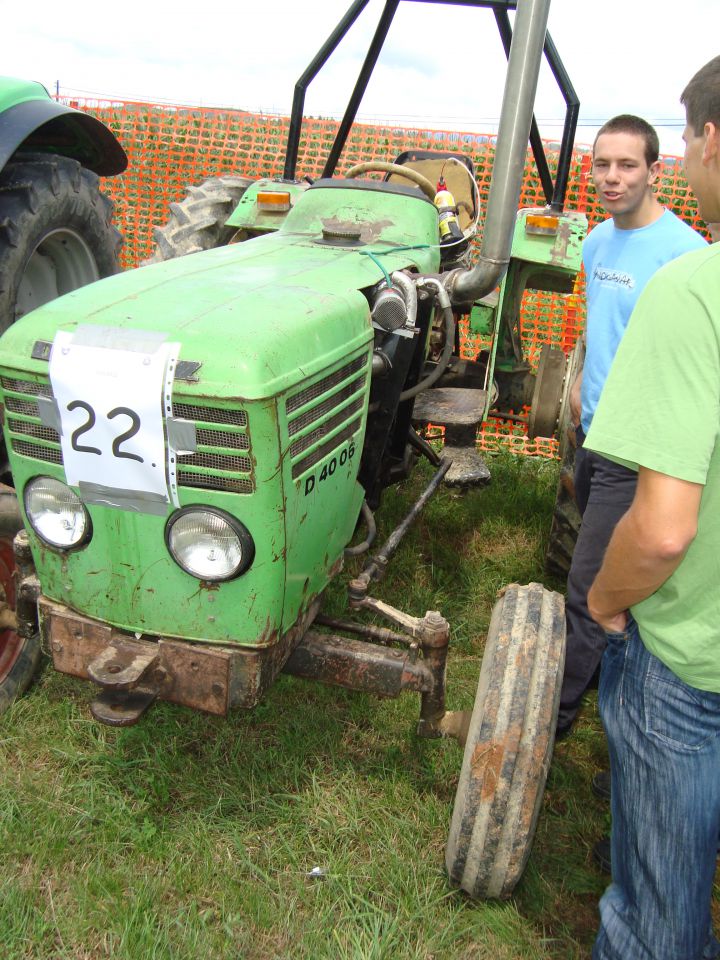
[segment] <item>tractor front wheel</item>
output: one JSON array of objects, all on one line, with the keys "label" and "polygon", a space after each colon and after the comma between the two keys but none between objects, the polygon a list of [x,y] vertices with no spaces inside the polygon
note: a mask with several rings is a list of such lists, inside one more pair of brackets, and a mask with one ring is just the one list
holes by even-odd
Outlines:
[{"label": "tractor front wheel", "polygon": [[227,227],[226,223],[247,188],[254,181],[243,177],[227,175],[209,179],[199,186],[189,186],[186,198],[180,202],[170,204],[170,216],[166,226],[154,228],[155,252],[145,263],[156,263],[198,252],[227,245],[236,231],[236,227]]},{"label": "tractor front wheel", "polygon": [[483,657],[476,699],[469,727],[446,852],[446,865],[450,881],[474,898],[509,898],[523,871],[530,852],[552,753],[564,662],[565,636],[564,606],[562,597],[535,582],[526,586],[510,585],[494,608]]},{"label": "tractor front wheel", "polygon": [[99,191],[99,177],[70,158],[54,155],[28,154],[15,156],[0,172],[0,333],[31,310],[65,293],[118,271],[118,256],[122,241],[120,233],[112,224],[113,203]]}]

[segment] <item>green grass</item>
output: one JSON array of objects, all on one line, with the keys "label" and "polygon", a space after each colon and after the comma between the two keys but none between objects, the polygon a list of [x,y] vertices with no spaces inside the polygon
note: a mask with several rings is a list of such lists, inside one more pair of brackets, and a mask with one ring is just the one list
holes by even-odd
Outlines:
[{"label": "green grass", "polygon": [[[121,731],[97,725],[88,713],[89,686],[45,668],[34,688],[0,720],[0,847],[3,853],[3,894],[0,900],[0,953],[5,960],[197,960],[285,960],[570,960],[588,956],[604,879],[591,863],[590,846],[608,824],[607,808],[590,793],[590,780],[606,752],[591,695],[575,735],[556,749],[533,854],[514,898],[506,903],[474,903],[445,883],[443,852],[462,753],[454,742],[420,741],[412,733],[420,704],[412,694],[388,702],[283,676],[256,711],[222,720],[161,703],[137,726]],[[555,492],[556,464],[503,454],[492,458],[493,483],[487,489],[462,495],[442,488],[408,535],[386,577],[372,593],[415,614],[439,608],[451,622],[453,634],[448,672],[448,708],[465,710],[473,701],[484,637],[497,589],[509,581],[544,580],[543,553]],[[380,516],[380,537],[387,535],[430,475],[427,470],[388,495]],[[328,607],[338,613],[344,605],[344,581],[333,585]]]}]

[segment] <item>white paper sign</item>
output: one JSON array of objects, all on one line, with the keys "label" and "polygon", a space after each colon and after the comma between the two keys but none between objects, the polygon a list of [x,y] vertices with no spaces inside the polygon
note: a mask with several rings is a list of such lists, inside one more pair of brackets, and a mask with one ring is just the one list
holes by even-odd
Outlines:
[{"label": "white paper sign", "polygon": [[164,342],[162,334],[111,328],[81,327],[74,333],[59,331],[54,339],[50,362],[50,378],[61,424],[61,442],[65,472],[69,484],[96,491],[95,502],[103,502],[102,493],[107,490],[107,504],[143,511],[147,504],[178,503],[174,491],[174,460],[166,441],[165,417],[171,415],[170,390],[180,344]]}]

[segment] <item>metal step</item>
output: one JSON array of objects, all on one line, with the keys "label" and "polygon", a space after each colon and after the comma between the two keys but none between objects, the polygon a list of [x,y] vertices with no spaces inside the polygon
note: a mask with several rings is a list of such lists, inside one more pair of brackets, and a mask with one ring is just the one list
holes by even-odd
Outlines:
[{"label": "metal step", "polygon": [[106,689],[102,691],[90,706],[91,713],[95,719],[104,724],[118,727],[133,726],[157,699],[157,691],[139,688],[130,691]]},{"label": "metal step", "polygon": [[460,426],[476,426],[482,421],[487,397],[487,391],[477,389],[453,387],[445,387],[427,390],[419,394],[415,401],[413,412],[413,421],[417,424],[426,424],[430,423],[441,426],[455,425]]},{"label": "metal step", "polygon": [[450,445],[446,442],[443,448],[443,457],[452,460],[451,466],[445,477],[445,483],[450,486],[477,486],[486,485],[490,480],[490,472],[484,460],[472,446],[456,446]]}]

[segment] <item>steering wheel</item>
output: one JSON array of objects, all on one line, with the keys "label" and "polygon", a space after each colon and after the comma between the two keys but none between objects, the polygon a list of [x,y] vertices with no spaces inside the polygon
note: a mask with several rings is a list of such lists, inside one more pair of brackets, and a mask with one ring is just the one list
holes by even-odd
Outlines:
[{"label": "steering wheel", "polygon": [[345,178],[354,178],[364,173],[371,172],[382,172],[391,173],[401,176],[419,186],[430,201],[434,202],[436,191],[435,187],[429,179],[414,169],[398,164],[382,161],[368,161],[357,164],[349,169],[345,174]]}]

